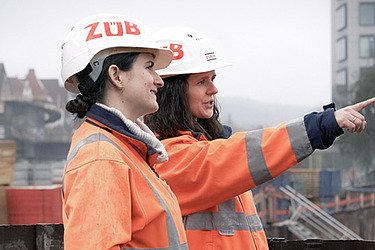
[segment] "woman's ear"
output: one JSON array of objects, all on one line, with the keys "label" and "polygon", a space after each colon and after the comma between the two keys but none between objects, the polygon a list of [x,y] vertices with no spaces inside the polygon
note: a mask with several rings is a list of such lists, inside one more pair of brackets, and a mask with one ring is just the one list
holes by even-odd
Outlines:
[{"label": "woman's ear", "polygon": [[108,71],[108,77],[110,81],[114,87],[122,89],[124,87],[123,84],[123,78],[121,74],[121,70],[119,69],[117,65],[112,64],[112,65],[109,66]]}]

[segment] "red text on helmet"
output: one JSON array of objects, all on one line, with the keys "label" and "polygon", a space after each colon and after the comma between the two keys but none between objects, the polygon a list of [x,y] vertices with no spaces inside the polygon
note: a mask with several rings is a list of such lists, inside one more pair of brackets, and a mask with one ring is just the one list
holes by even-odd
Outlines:
[{"label": "red text on helmet", "polygon": [[217,58],[214,52],[209,52],[211,53],[207,53],[205,54],[206,58],[207,61],[216,60]]},{"label": "red text on helmet", "polygon": [[168,46],[163,46],[163,48],[171,50],[173,53],[173,60],[177,60],[181,59],[184,55],[184,53],[182,49],[182,45],[178,44],[170,44],[168,49]]},{"label": "red text on helmet", "polygon": [[[122,22],[96,22],[88,25],[84,28],[90,28],[89,32],[86,39],[86,42],[90,40],[96,39],[105,36],[109,37],[110,36],[122,36],[124,35],[124,31],[125,29],[125,34],[132,35],[138,35],[141,33],[139,29],[136,24],[129,22],[126,21]],[[114,33],[113,31],[114,27],[116,27]],[[103,28],[104,30],[104,35],[103,32]]]}]

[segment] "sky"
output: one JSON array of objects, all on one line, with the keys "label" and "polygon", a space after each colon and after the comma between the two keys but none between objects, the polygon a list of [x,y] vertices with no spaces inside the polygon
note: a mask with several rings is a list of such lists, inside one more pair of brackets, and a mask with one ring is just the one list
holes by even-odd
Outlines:
[{"label": "sky", "polygon": [[217,70],[216,84],[219,90],[218,96],[226,96],[246,98],[269,103],[309,106],[319,106],[331,102],[331,17],[329,0],[237,0],[229,1],[207,0],[191,0],[187,1],[175,0],[100,0],[63,0],[0,0],[0,62],[4,63],[6,72],[9,77],[24,78],[30,69],[34,69],[38,78],[58,78],[61,82],[60,69],[61,44],[75,22],[90,15],[100,13],[117,13],[127,15],[138,19],[153,30],[169,26],[187,26],[197,29],[208,36],[217,49],[217,53],[223,60],[231,62],[233,66]]}]

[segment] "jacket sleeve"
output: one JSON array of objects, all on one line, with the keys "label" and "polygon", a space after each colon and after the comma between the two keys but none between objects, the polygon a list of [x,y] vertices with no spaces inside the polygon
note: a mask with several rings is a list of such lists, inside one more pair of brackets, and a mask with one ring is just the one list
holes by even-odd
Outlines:
[{"label": "jacket sleeve", "polygon": [[343,134],[343,130],[338,125],[334,115],[335,106],[332,102],[331,104],[324,106],[325,111],[318,113],[314,112],[305,116],[304,120],[307,132],[309,139],[314,150],[315,149],[325,149],[331,146],[334,142],[335,138]]},{"label": "jacket sleeve", "polygon": [[[164,144],[169,156],[169,161],[156,166],[157,171],[163,179],[165,179],[178,198],[183,215],[207,209],[251,189],[276,177],[310,155],[315,150],[310,141],[310,137],[315,139],[319,138],[323,143],[333,132],[329,129],[322,131],[318,128],[322,124],[330,124],[331,120],[327,123],[323,120],[333,116],[333,112],[323,114],[310,114],[308,118],[300,118],[286,123],[282,123],[277,127],[245,132],[238,132],[226,139],[217,139],[212,141],[198,140],[191,136],[185,135],[164,140]],[[304,125],[307,119],[308,126]],[[309,135],[307,129],[311,130]]]},{"label": "jacket sleeve", "polygon": [[131,240],[131,194],[128,171],[123,170],[128,167],[123,164],[112,161],[95,161],[77,169],[71,170],[64,175],[64,214],[66,222],[65,224],[64,243],[66,249],[120,249],[120,244],[123,244]]}]

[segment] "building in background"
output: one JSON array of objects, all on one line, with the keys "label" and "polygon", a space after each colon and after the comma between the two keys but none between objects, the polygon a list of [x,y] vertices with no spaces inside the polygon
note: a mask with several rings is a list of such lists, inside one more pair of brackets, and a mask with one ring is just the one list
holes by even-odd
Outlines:
[{"label": "building in background", "polygon": [[[54,183],[60,183],[65,159],[69,148],[72,131],[72,116],[64,110],[66,102],[70,97],[67,91],[59,83],[59,79],[41,79],[36,75],[35,70],[31,69],[24,78],[12,77],[8,77],[6,73],[4,64],[0,62],[0,156],[14,155],[11,149],[16,148],[16,162],[0,160],[0,185],[24,186],[31,185],[50,185]],[[16,147],[11,146],[11,142],[15,143]]]},{"label": "building in background", "polygon": [[351,103],[354,96],[353,88],[355,84],[359,79],[362,73],[368,68],[375,65],[375,0],[331,0],[332,22],[332,98],[339,108]]}]

